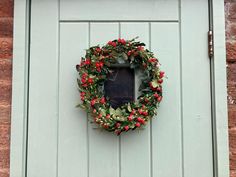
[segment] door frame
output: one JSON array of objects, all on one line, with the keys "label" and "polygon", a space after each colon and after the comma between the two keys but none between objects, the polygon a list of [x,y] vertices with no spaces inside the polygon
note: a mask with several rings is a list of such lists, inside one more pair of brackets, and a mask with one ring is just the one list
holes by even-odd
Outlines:
[{"label": "door frame", "polygon": [[[30,41],[30,28],[31,0],[14,0],[14,28],[13,61],[12,100],[11,125],[10,166],[10,177],[25,177],[27,169],[27,136],[28,114],[28,93],[29,71]],[[214,51],[214,55],[210,60],[212,103],[213,150],[214,166],[214,177],[225,177],[229,176],[229,160],[228,137],[228,124],[227,101],[227,96],[226,63],[225,38],[224,2],[217,0],[209,0],[209,29],[213,31]],[[206,32],[206,39],[207,37],[207,30]],[[179,0],[180,4],[181,0]]]}]

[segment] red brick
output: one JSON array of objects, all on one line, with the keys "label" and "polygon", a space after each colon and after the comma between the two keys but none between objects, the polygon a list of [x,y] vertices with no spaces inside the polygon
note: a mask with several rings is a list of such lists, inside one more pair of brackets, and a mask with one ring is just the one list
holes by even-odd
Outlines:
[{"label": "red brick", "polygon": [[227,34],[226,32],[227,41],[234,41],[235,43],[236,39],[236,23],[227,22],[229,23],[226,25],[226,30]]},{"label": "red brick", "polygon": [[235,166],[236,162],[236,128],[232,129],[229,129],[229,142],[230,158],[230,170],[236,170],[236,164]]},{"label": "red brick", "polygon": [[236,42],[227,42],[226,45],[226,51],[227,49],[226,53],[227,53],[226,57],[228,62],[236,62]]},{"label": "red brick", "polygon": [[12,57],[13,41],[13,39],[11,38],[0,38],[0,58],[5,59],[11,59]]},{"label": "red brick", "polygon": [[228,105],[228,115],[229,121],[228,119],[229,125],[229,129],[234,128],[236,128],[236,104],[231,104],[233,105]]},{"label": "red brick", "polygon": [[11,81],[12,79],[12,61],[8,59],[0,59],[0,81],[7,80]]},{"label": "red brick", "polygon": [[231,2],[229,3],[228,14],[228,18],[232,19],[236,19],[236,2]]},{"label": "red brick", "polygon": [[229,106],[231,103],[232,105],[236,104],[236,83],[234,82],[228,82],[228,87],[227,85],[228,91],[228,102]]},{"label": "red brick", "polygon": [[232,170],[231,172],[230,170],[230,177],[236,177],[236,171]]},{"label": "red brick", "polygon": [[9,164],[10,162],[9,161],[10,153],[9,149],[0,149],[0,158],[1,156],[0,161],[0,169],[9,168]]},{"label": "red brick", "polygon": [[10,100],[6,101],[8,102],[1,102],[0,105],[0,125],[2,121],[6,120],[10,120],[11,112],[11,107]]},{"label": "red brick", "polygon": [[7,17],[5,18],[0,18],[0,37],[12,37],[13,35],[13,18],[11,17]]},{"label": "red brick", "polygon": [[13,0],[1,0],[0,3],[0,17],[13,17]]},{"label": "red brick", "polygon": [[9,149],[10,141],[10,120],[6,120],[4,121],[0,120],[0,150],[3,149]]},{"label": "red brick", "polygon": [[1,169],[0,167],[0,177],[9,177],[9,168],[5,169]]},{"label": "red brick", "polygon": [[3,102],[10,102],[11,98],[11,92],[12,86],[11,82],[7,81],[0,81],[0,104]]},{"label": "red brick", "polygon": [[228,64],[227,71],[227,79],[228,83],[231,82],[232,82],[236,83],[236,63],[226,63]]}]

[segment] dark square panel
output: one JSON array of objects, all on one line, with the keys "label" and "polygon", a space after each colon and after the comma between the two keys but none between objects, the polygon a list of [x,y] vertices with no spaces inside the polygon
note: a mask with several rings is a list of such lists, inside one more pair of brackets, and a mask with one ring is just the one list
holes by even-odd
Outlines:
[{"label": "dark square panel", "polygon": [[118,107],[126,103],[134,101],[134,88],[135,84],[134,69],[132,69],[129,67],[121,67],[117,66],[115,67],[111,67],[111,69],[113,72],[108,76],[108,80],[104,83],[105,96],[110,98],[110,103],[112,107],[116,109]]}]

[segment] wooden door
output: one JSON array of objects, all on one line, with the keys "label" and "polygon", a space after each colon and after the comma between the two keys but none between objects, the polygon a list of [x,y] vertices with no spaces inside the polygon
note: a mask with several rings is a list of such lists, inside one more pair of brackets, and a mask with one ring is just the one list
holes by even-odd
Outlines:
[{"label": "wooden door", "polygon": [[[137,0],[116,1],[112,0],[62,0],[58,1],[54,0],[31,0],[31,37],[29,75],[29,91],[28,120],[27,177],[200,177],[213,177],[214,165],[213,157],[210,71],[210,64],[207,51],[208,11],[208,0],[195,1],[183,0],[149,0],[145,1]],[[125,133],[118,137],[110,133],[96,129],[86,119],[87,115],[74,106],[80,101],[76,80],[78,76],[75,67],[89,46],[100,44],[104,44],[108,41],[119,37],[130,39],[137,36],[146,44],[148,48],[156,54],[162,64],[161,68],[166,72],[167,78],[164,84],[164,98],[159,109],[158,115],[142,130]]]}]

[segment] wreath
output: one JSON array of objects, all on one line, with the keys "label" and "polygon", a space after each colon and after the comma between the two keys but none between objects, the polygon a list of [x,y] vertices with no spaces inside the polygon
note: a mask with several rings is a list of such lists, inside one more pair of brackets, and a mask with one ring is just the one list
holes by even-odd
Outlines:
[{"label": "wreath", "polygon": [[[125,131],[134,130],[137,128],[143,127],[147,122],[150,119],[157,114],[157,109],[162,99],[162,87],[164,72],[160,70],[160,64],[158,60],[150,50],[144,48],[145,44],[138,41],[138,43],[135,38],[131,40],[117,39],[109,42],[105,45],[100,47],[99,45],[87,48],[85,57],[82,57],[80,64],[76,65],[76,68],[79,73],[80,78],[77,79],[82,103],[77,105],[90,114],[89,119],[93,122],[97,123],[99,127],[104,129],[110,132],[114,132],[118,135]],[[139,87],[139,95],[136,101],[126,103],[115,109],[111,105],[108,97],[105,96],[104,83],[112,72],[112,68],[110,66],[113,64],[119,64],[124,63],[129,64],[130,68],[141,71],[141,83]]]}]

